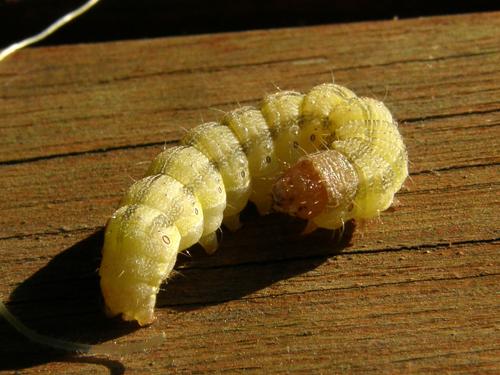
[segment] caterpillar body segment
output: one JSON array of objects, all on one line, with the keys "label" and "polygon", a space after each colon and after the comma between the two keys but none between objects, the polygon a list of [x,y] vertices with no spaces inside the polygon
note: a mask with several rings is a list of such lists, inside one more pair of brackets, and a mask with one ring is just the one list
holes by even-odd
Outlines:
[{"label": "caterpillar body segment", "polygon": [[204,233],[204,222],[202,214],[202,206],[196,195],[188,188],[176,179],[168,175],[160,174],[145,177],[132,185],[127,192],[120,203],[120,207],[138,204],[149,207],[153,207],[167,216],[170,223],[175,224],[178,229],[181,236],[179,246],[179,251],[186,249],[197,243]]},{"label": "caterpillar body segment", "polygon": [[304,94],[292,91],[281,91],[274,94],[268,95],[264,98],[261,107],[261,111],[266,121],[273,140],[275,153],[275,159],[278,161],[280,170],[284,170],[294,164],[304,153],[299,146],[299,139],[300,131],[299,122]]},{"label": "caterpillar body segment", "polygon": [[260,108],[242,107],[226,114],[220,122],[205,123],[189,131],[180,141],[180,145],[164,150],[152,162],[144,178],[133,185],[122,200],[119,208],[107,224],[100,276],[104,299],[110,316],[121,314],[125,320],[136,320],[142,325],[151,323],[154,318],[154,304],[161,282],[167,278],[174,265],[177,253],[198,242],[211,254],[218,247],[216,232],[222,223],[232,230],[240,228],[239,215],[249,200],[255,203],[261,215],[276,210],[308,220],[307,232],[319,227],[333,229],[342,227],[347,220],[372,218],[389,207],[408,174],[406,149],[396,124],[387,108],[377,100],[358,97],[349,89],[333,84],[324,84],[315,87],[306,95],[291,91],[283,91],[264,97]]},{"label": "caterpillar body segment", "polygon": [[208,158],[200,151],[194,147],[188,146],[176,146],[165,150],[155,157],[147,172],[148,175],[167,174],[183,184],[186,190],[191,191],[200,201],[202,208],[203,218],[201,219],[203,223],[203,233],[200,242],[209,253],[215,251],[217,246],[215,233],[221,225],[223,217],[223,213],[226,207],[226,194],[225,189],[221,175]]},{"label": "caterpillar body segment", "polygon": [[215,122],[200,125],[190,131],[181,139],[180,144],[194,147],[205,155],[221,174],[226,192],[226,206],[223,220],[226,226],[230,226],[233,231],[239,228],[239,214],[247,204],[251,191],[249,163],[239,141],[231,130],[227,127]]},{"label": "caterpillar body segment", "polygon": [[368,145],[376,150],[376,154],[383,158],[386,162],[390,164],[395,175],[392,181],[394,185],[394,192],[398,191],[402,185],[408,174],[406,149],[402,138],[399,132],[397,124],[393,119],[391,114],[387,108],[382,102],[369,98],[357,98],[349,101],[349,105],[337,107],[329,116],[329,120],[330,130],[335,140],[347,140],[355,138],[359,138],[365,141]]},{"label": "caterpillar body segment", "polygon": [[273,177],[279,172],[279,163],[275,155],[275,149],[270,130],[264,117],[261,111],[254,108],[246,106],[228,113],[223,118],[222,123],[232,130],[238,139],[247,158],[252,182],[250,200],[254,202],[260,214],[263,215],[270,212],[272,205],[272,197],[270,193],[274,179]]},{"label": "caterpillar body segment", "polygon": [[323,84],[315,87],[305,96],[300,109],[300,128],[299,145],[304,152],[308,154],[327,148],[330,143],[333,139],[329,116],[339,108],[347,105],[351,99],[356,98],[356,95],[350,90],[342,86],[331,84]]}]

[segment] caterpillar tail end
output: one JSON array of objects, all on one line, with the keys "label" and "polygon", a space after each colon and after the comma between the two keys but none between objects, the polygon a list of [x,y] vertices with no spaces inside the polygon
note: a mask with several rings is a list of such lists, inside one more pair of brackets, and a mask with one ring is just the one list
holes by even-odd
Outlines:
[{"label": "caterpillar tail end", "polygon": [[150,324],[155,320],[154,313],[157,292],[159,292],[161,283],[166,279],[172,270],[176,260],[181,236],[176,226],[170,224],[168,218],[158,210],[142,205],[131,205],[122,207],[115,212],[107,224],[102,255],[102,261],[99,273],[101,278],[100,283],[107,315],[112,317],[121,315],[122,319],[128,321],[136,321],[142,326]]}]

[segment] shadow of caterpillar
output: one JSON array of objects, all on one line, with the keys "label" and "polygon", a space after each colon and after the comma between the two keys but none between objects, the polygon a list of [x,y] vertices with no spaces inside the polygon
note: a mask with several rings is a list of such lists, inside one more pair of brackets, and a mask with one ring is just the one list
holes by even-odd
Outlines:
[{"label": "shadow of caterpillar", "polygon": [[160,285],[173,269],[178,253],[199,242],[209,254],[218,247],[216,233],[222,224],[232,230],[240,228],[239,215],[249,200],[255,203],[261,215],[268,213],[273,209],[308,220],[307,233],[318,227],[332,229],[341,228],[347,220],[374,217],[389,207],[408,174],[406,149],[396,123],[383,103],[373,99],[358,97],[347,88],[334,84],[323,84],[315,87],[307,94],[290,91],[283,91],[264,97],[260,108],[242,107],[226,114],[220,123],[213,122],[200,125],[187,133],[178,146],[163,150],[152,162],[145,177],[131,186],[107,224],[100,273],[102,291],[109,316],[121,315],[126,320],[136,320],[141,326],[154,321],[154,308]]}]

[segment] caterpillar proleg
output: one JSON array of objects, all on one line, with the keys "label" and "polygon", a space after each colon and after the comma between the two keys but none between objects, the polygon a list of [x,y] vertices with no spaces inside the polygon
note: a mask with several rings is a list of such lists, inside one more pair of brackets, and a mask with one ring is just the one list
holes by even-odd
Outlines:
[{"label": "caterpillar proleg", "polygon": [[306,95],[292,91],[283,91],[265,96],[259,108],[242,107],[226,114],[221,122],[205,123],[189,131],[181,140],[179,145],[165,150],[154,159],[144,178],[132,185],[107,224],[100,268],[101,286],[108,314],[112,316],[120,315],[126,320],[136,320],[141,326],[153,322],[156,297],[161,284],[173,269],[178,253],[199,242],[210,254],[218,248],[216,232],[222,223],[232,231],[240,227],[239,214],[250,199],[263,215],[275,210],[308,220],[308,232],[317,227],[335,229],[352,219],[364,219],[374,217],[389,207],[408,174],[407,152],[396,123],[383,103],[373,99],[358,97],[349,89],[332,83],[316,86]]}]

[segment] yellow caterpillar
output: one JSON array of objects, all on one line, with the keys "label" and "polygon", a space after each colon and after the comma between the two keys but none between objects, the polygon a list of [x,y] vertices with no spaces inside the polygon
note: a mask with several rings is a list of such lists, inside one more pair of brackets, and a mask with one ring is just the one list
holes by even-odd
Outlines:
[{"label": "yellow caterpillar", "polygon": [[122,200],[120,206],[107,223],[100,270],[101,286],[108,314],[112,316],[121,315],[126,320],[136,320],[141,326],[154,321],[154,308],[160,285],[173,269],[178,253],[199,242],[209,254],[218,248],[216,233],[222,223],[232,231],[240,227],[239,214],[250,199],[263,215],[274,209],[308,220],[307,232],[319,227],[333,229],[341,227],[348,220],[374,217],[389,207],[408,174],[407,153],[396,123],[383,103],[373,99],[358,97],[347,88],[334,84],[323,84],[315,87],[306,95],[291,91],[282,91],[265,97],[259,108],[243,107],[226,114],[220,123],[205,123],[189,131],[177,146],[164,150],[153,160],[144,178],[132,185]]}]

